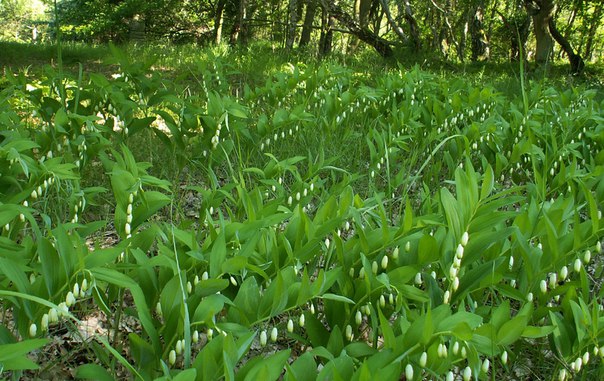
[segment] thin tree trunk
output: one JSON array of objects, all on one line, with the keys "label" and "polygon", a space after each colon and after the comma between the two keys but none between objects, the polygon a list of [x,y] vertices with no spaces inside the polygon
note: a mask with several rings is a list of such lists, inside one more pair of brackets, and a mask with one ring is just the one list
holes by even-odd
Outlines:
[{"label": "thin tree trunk", "polygon": [[329,14],[346,26],[350,32],[352,34],[359,38],[360,40],[369,44],[381,55],[384,57],[388,57],[392,56],[393,52],[389,42],[366,28],[362,28],[353,18],[342,10],[339,6],[332,2],[327,0],[321,0],[324,7],[328,10]]},{"label": "thin tree trunk", "polygon": [[220,44],[222,39],[222,31],[224,18],[223,17],[226,0],[220,0],[217,3],[217,7],[215,17],[214,40],[216,44]]},{"label": "thin tree trunk", "polygon": [[593,14],[587,40],[584,57],[588,60],[591,60],[594,43],[596,32],[600,24],[601,19],[604,12],[604,6],[601,1],[597,6]]},{"label": "thin tree trunk", "polygon": [[463,22],[463,27],[461,37],[459,42],[458,51],[458,58],[459,56],[461,62],[464,62],[465,58],[465,54],[467,42],[468,33],[470,29],[470,24],[469,17],[470,19],[471,10],[468,9],[465,13],[465,16]]},{"label": "thin tree trunk", "polygon": [[297,18],[298,14],[297,10],[298,6],[298,0],[289,0],[288,9],[289,16],[288,19],[288,25],[286,41],[286,46],[285,44],[287,50],[291,50],[293,47],[296,35]]},{"label": "thin tree trunk", "polygon": [[230,45],[234,45],[240,42],[240,34],[244,23],[246,18],[247,0],[239,0],[239,6],[236,18],[231,31],[230,40]]},{"label": "thin tree trunk", "polygon": [[581,56],[575,53],[571,45],[557,29],[553,17],[549,21],[549,30],[555,40],[562,48],[569,58],[571,66],[571,70],[573,74],[579,74],[584,70],[585,64]]},{"label": "thin tree trunk", "polygon": [[299,44],[300,48],[306,46],[310,41],[316,10],[316,3],[312,0],[306,0],[306,10],[303,28],[300,39]]},{"label": "thin tree trunk", "polygon": [[404,14],[405,19],[409,25],[410,29],[411,41],[412,39],[414,49],[417,51],[421,50],[421,41],[419,33],[419,28],[416,20],[413,13],[411,5],[409,0],[404,0],[404,12],[401,11],[399,7],[399,12]]},{"label": "thin tree trunk", "polygon": [[472,49],[472,55],[471,57],[472,61],[484,60],[488,59],[489,55],[489,47],[487,37],[484,30],[483,15],[483,9],[482,4],[479,4],[474,11],[471,27]]},{"label": "thin tree trunk", "polygon": [[407,43],[408,39],[402,28],[398,25],[392,16],[391,11],[390,13],[389,5],[387,0],[380,0],[380,2],[390,25],[396,34],[402,42]]},{"label": "thin tree trunk", "polygon": [[324,57],[330,54],[332,49],[333,35],[333,31],[334,19],[329,13],[328,9],[323,4],[322,9],[322,17],[321,34],[319,44],[319,56]]},{"label": "thin tree trunk", "polygon": [[438,41],[441,52],[446,57],[448,56],[448,52],[449,38],[456,49],[459,53],[459,45],[456,40],[454,36],[453,29],[449,21],[448,16],[451,12],[451,1],[449,0],[446,1],[444,9],[439,6],[434,0],[430,0],[436,10],[443,14],[442,15],[444,22],[442,22],[440,30],[438,34]]}]

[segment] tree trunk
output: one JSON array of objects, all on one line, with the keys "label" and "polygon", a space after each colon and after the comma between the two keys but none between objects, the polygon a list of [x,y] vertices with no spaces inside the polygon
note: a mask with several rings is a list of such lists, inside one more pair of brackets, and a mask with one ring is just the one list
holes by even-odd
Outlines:
[{"label": "tree trunk", "polygon": [[333,31],[334,19],[329,13],[327,8],[324,5],[322,11],[322,16],[321,35],[319,43],[319,56],[324,57],[330,54],[332,49],[333,35]]},{"label": "tree trunk", "polygon": [[299,46],[302,47],[306,46],[310,41],[313,25],[313,23],[316,11],[316,3],[312,0],[306,0],[306,10],[304,22],[302,31],[299,43]]},{"label": "tree trunk", "polygon": [[532,16],[536,41],[535,61],[540,64],[546,63],[550,60],[552,51],[554,44],[554,40],[551,34],[549,26],[550,20],[553,18],[555,7],[553,0],[525,0],[525,6],[528,13]]},{"label": "tree trunk", "polygon": [[593,13],[593,16],[590,25],[584,56],[587,60],[591,60],[593,47],[596,33],[597,30],[600,25],[600,21],[604,12],[604,6],[601,1],[596,7]]},{"label": "tree trunk", "polygon": [[396,22],[392,16],[391,11],[390,13],[389,5],[387,0],[380,0],[380,2],[390,25],[396,34],[402,42],[407,43],[408,39],[403,30]]},{"label": "tree trunk", "polygon": [[332,2],[327,0],[320,0],[323,5],[333,17],[343,24],[348,28],[349,32],[357,37],[362,41],[371,45],[378,53],[384,57],[389,57],[393,55],[393,52],[389,42],[366,28],[362,28],[351,16],[343,11],[339,6]]},{"label": "tree trunk", "polygon": [[471,57],[472,61],[486,60],[489,56],[489,47],[487,37],[484,30],[483,17],[483,8],[481,3],[475,9],[470,30],[471,30],[471,45],[472,55]]},{"label": "tree trunk", "polygon": [[572,74],[579,74],[584,70],[585,64],[581,56],[575,53],[571,45],[557,29],[553,17],[549,21],[549,30],[555,40],[562,48],[569,58]]},{"label": "tree trunk", "polygon": [[410,29],[411,41],[412,39],[414,49],[418,52],[421,48],[421,41],[419,33],[419,28],[416,20],[413,13],[410,2],[409,0],[405,0],[403,1],[405,9],[402,13],[399,7],[399,12],[404,14],[405,19],[409,25]]},{"label": "tree trunk", "polygon": [[214,40],[216,44],[220,44],[222,37],[223,19],[224,11],[226,0],[218,0],[217,5],[215,16]]},{"label": "tree trunk", "polygon": [[291,50],[293,47],[296,35],[296,31],[298,14],[298,0],[289,0],[288,11],[289,15],[288,20],[288,27],[286,41],[286,46],[285,44],[287,50]]},{"label": "tree trunk", "polygon": [[239,5],[237,15],[231,31],[230,38],[230,44],[235,45],[240,42],[240,34],[244,23],[246,19],[247,0],[239,0]]},{"label": "tree trunk", "polygon": [[370,16],[373,0],[360,0],[358,4],[358,21],[361,28],[368,28]]}]

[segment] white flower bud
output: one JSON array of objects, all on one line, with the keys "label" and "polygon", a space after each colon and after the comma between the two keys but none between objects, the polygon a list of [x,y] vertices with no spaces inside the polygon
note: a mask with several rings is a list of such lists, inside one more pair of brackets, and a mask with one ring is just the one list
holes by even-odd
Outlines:
[{"label": "white flower bud", "polygon": [[452,286],[453,291],[457,291],[457,290],[459,287],[459,279],[460,278],[456,277],[453,279]]},{"label": "white flower bud", "polygon": [[598,253],[602,252],[602,245],[600,241],[599,240],[596,244],[596,252]]},{"label": "white flower bud", "polygon": [[514,257],[512,256],[510,256],[509,261],[509,270],[512,270],[514,265]]},{"label": "white flower bud", "polygon": [[445,381],[454,381],[454,375],[452,371],[449,371],[446,376],[446,377]]},{"label": "white flower bud", "polygon": [[407,364],[405,368],[405,374],[406,380],[413,380],[414,372],[413,368],[411,364]]},{"label": "white flower bud", "polygon": [[418,272],[415,277],[414,281],[416,285],[421,285],[422,283],[422,276],[420,272]]},{"label": "white flower bud", "polygon": [[230,276],[230,282],[232,285],[236,287],[237,286],[237,282],[235,278],[232,276]]},{"label": "white flower bud", "polygon": [[324,242],[324,243],[326,247],[326,249],[329,249],[330,245],[330,241],[329,238],[326,238]]},{"label": "white flower bud", "polygon": [[290,318],[287,323],[287,331],[290,333],[292,333],[294,329],[294,325],[292,320]]},{"label": "white flower bud", "polygon": [[348,341],[352,341],[353,337],[352,329],[351,325],[347,325],[345,329],[345,334],[346,338]]},{"label": "white flower bud", "polygon": [[155,310],[156,314],[161,317],[162,315],[162,310],[161,303],[159,302],[157,302]]},{"label": "white flower bud", "polygon": [[574,271],[576,272],[580,272],[582,265],[581,260],[578,258],[577,258],[574,263]]},{"label": "white flower bud", "polygon": [[424,351],[421,355],[419,360],[419,364],[423,369],[426,366],[427,362],[427,353]]},{"label": "white flower bud", "polygon": [[357,310],[356,314],[355,315],[355,321],[356,325],[360,325],[362,322],[362,314],[360,310]]},{"label": "white flower bud", "polygon": [[554,272],[550,274],[549,279],[549,288],[552,289],[556,288],[557,284],[557,273]]},{"label": "white flower bud", "polygon": [[454,266],[451,266],[449,272],[450,277],[451,279],[456,277],[458,272],[458,268]]},{"label": "white flower bud", "polygon": [[453,266],[459,269],[461,266],[461,259],[457,258],[458,257],[454,257],[453,262]]},{"label": "white flower bud", "polygon": [[174,365],[176,361],[176,352],[175,350],[171,350],[169,354],[169,363],[170,365]]},{"label": "white flower bud", "polygon": [[278,331],[276,327],[273,327],[271,331],[270,338],[272,342],[276,342],[278,337]]},{"label": "white flower bud", "polygon": [[202,277],[201,280],[204,281],[209,279],[209,275],[207,271],[204,271],[203,275],[202,273]]},{"label": "white flower bud", "polygon": [[364,267],[361,267],[359,271],[359,279],[361,279],[361,280],[365,278],[365,272]]},{"label": "white flower bud", "polygon": [[439,343],[437,349],[437,356],[440,358],[444,357],[443,354],[443,346],[445,346],[441,343]]},{"label": "white flower bud", "polygon": [[528,302],[532,302],[534,297],[532,292],[529,292],[527,295],[527,300]]},{"label": "white flower bud", "polygon": [[44,313],[41,319],[41,327],[42,331],[46,331],[48,330],[49,322],[49,315]]},{"label": "white flower bud", "polygon": [[266,330],[262,330],[260,334],[260,344],[262,347],[266,346],[267,342],[267,334]]},{"label": "white flower bud", "polygon": [[466,381],[470,381],[472,374],[471,368],[468,365],[463,371],[463,380]]},{"label": "white flower bud", "polygon": [[452,349],[453,353],[453,354],[457,356],[459,353],[460,347],[459,342],[456,341],[453,345]]},{"label": "white flower bud", "polygon": [[[558,379],[560,381],[566,381],[567,377],[567,372],[566,368],[561,368],[559,372]],[[574,363],[570,364],[574,367]]]},{"label": "white flower bud", "polygon": [[481,369],[484,374],[488,373],[490,366],[490,360],[487,358],[486,357],[482,364]]},{"label": "white flower bud", "polygon": [[411,247],[411,245],[409,241],[407,241],[405,245],[405,251],[408,252],[410,251]]},{"label": "white flower bud", "polygon": [[381,268],[385,270],[386,268],[387,270],[388,262],[388,256],[384,255],[382,258],[381,263]]},{"label": "white flower bud", "polygon": [[130,193],[128,197],[128,203],[131,204],[133,203],[134,197],[133,193]]},{"label": "white flower bud", "polygon": [[177,340],[176,342],[175,349],[177,355],[180,355],[182,353],[183,349],[182,342],[181,340]]},{"label": "white flower bud", "polygon": [[29,328],[29,333],[30,337],[35,337],[37,333],[37,327],[35,323],[32,323]]},{"label": "white flower bud", "polygon": [[380,295],[379,302],[381,308],[384,308],[386,304],[385,298],[384,295]]},{"label": "white flower bud", "polygon": [[590,357],[590,355],[588,351],[586,351],[583,356],[582,359],[583,364],[586,365],[588,364]]},{"label": "white flower bud", "polygon": [[461,238],[461,244],[464,248],[467,244],[469,239],[469,234],[466,230],[466,232],[464,232]]},{"label": "white flower bud", "polygon": [[66,307],[70,307],[77,302],[74,295],[72,291],[69,291],[67,294],[65,302]]},{"label": "white flower bud", "polygon": [[575,361],[574,363],[576,372],[580,372],[581,369],[583,364],[582,359],[581,357],[578,357]]},{"label": "white flower bud", "polygon": [[373,261],[372,264],[372,272],[374,275],[377,274],[378,270],[378,265],[376,261]]},{"label": "white flower bud", "polygon": [[501,361],[503,365],[506,365],[508,360],[508,353],[509,352],[505,351],[501,354]]},{"label": "white flower bud", "polygon": [[303,314],[301,314],[299,318],[299,325],[300,327],[304,327],[305,325],[305,315]]},{"label": "white flower bud", "polygon": [[194,343],[198,343],[199,341],[199,334],[198,330],[195,330],[192,335],[192,342]]},{"label": "white flower bud", "polygon": [[467,356],[467,350],[465,346],[461,348],[461,356],[464,358],[468,357]]},{"label": "white flower bud", "polygon": [[310,306],[310,311],[313,316],[315,313],[315,308],[313,303],[311,303]]},{"label": "white flower bud", "polygon": [[399,248],[398,246],[396,247],[395,248],[392,253],[392,258],[395,260],[397,260],[399,256]]},{"label": "white flower bud", "polygon": [[124,230],[126,235],[132,234],[131,233],[131,227],[129,223],[127,223],[125,224],[125,228]]},{"label": "white flower bud", "polygon": [[541,292],[545,294],[547,291],[547,284],[545,280],[541,280],[540,283],[540,288]]},{"label": "white flower bud", "polygon": [[464,254],[464,248],[460,243],[457,247],[455,256],[460,259],[462,259]]},{"label": "white flower bud", "polygon": [[584,256],[583,260],[585,264],[588,264],[591,260],[591,252],[590,250],[586,250],[585,254],[584,252]]},{"label": "white flower bud", "polygon": [[560,280],[563,281],[567,278],[568,274],[568,270],[567,266],[563,266],[560,271]]},{"label": "white flower bud", "polygon": [[76,298],[77,297],[80,295],[80,288],[78,283],[76,282],[73,287],[73,294]]},{"label": "white flower bud", "polygon": [[48,315],[49,319],[49,323],[54,323],[58,322],[58,314],[56,309],[52,308],[51,310],[50,308]]},{"label": "white flower bud", "polygon": [[193,287],[191,282],[189,280],[187,283],[187,293],[190,294],[191,294],[192,290]]}]

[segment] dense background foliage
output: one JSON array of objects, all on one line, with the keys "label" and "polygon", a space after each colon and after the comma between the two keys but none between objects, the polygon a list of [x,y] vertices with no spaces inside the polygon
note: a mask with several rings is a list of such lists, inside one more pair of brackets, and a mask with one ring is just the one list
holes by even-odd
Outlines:
[{"label": "dense background foliage", "polygon": [[[335,2],[323,0],[200,0],[196,1],[184,0],[61,0],[44,3],[40,1],[6,0],[0,3],[0,17],[8,21],[2,37],[22,41],[32,41],[31,29],[36,25],[47,25],[58,19],[65,39],[92,42],[121,42],[165,39],[175,43],[193,42],[204,44],[223,41],[233,44],[246,44],[250,41],[264,40],[285,48],[310,46],[309,54],[327,54],[333,50],[353,52],[363,40],[384,55],[389,55],[392,48],[410,51],[436,53],[451,61],[519,59],[519,47],[527,45],[529,57],[544,61],[576,54],[589,62],[601,59],[604,40],[604,29],[601,24],[604,17],[604,4],[596,0],[519,0],[502,2],[493,0],[456,1],[452,0],[426,1],[354,0]],[[53,40],[55,34],[50,27],[37,40]]]}]

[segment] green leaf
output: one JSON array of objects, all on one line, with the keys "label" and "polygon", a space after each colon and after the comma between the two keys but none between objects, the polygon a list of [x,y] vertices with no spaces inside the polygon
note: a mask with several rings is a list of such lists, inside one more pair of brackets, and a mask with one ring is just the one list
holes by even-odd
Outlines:
[{"label": "green leaf", "polygon": [[503,324],[497,333],[497,344],[501,346],[506,346],[510,345],[519,339],[526,328],[528,320],[528,316],[524,315],[518,315]]},{"label": "green leaf", "polygon": [[112,381],[116,379],[111,375],[106,369],[101,366],[97,364],[85,364],[77,367],[75,378],[79,379],[83,379],[103,381]]},{"label": "green leaf", "polygon": [[291,350],[286,350],[280,351],[266,358],[251,369],[245,378],[244,381],[253,380],[267,380],[265,381],[277,380],[280,376],[287,360],[290,356]]},{"label": "green leaf", "polygon": [[354,305],[355,303],[354,301],[344,296],[330,293],[326,293],[320,296],[323,299],[337,301]]}]

